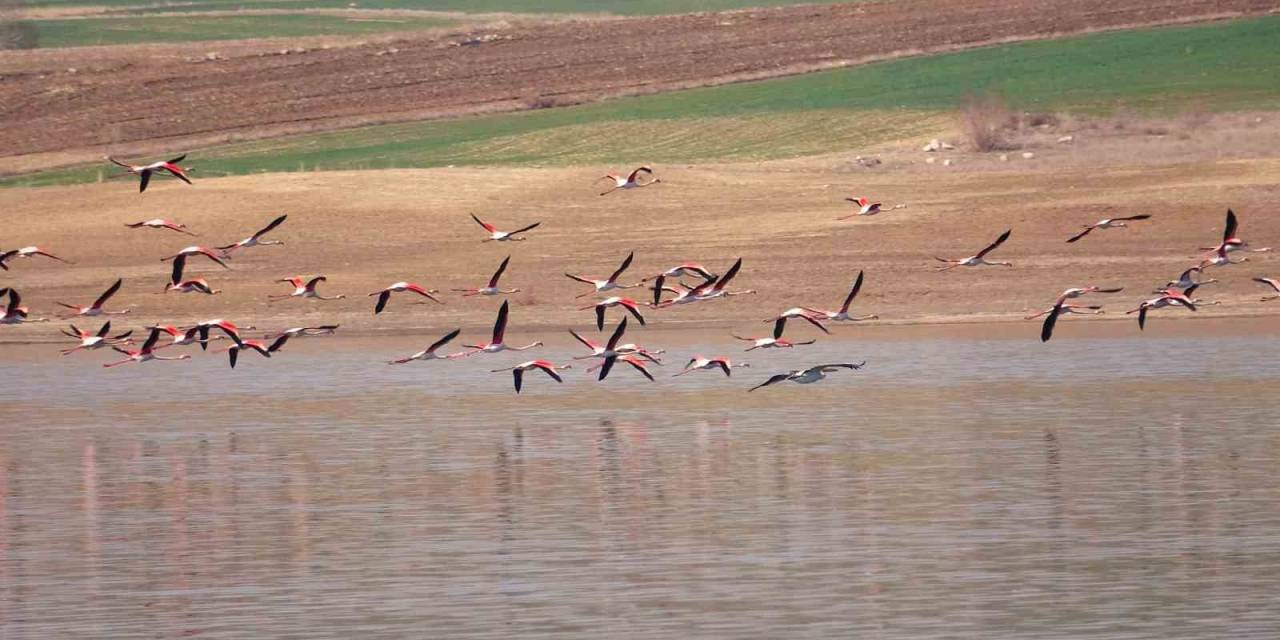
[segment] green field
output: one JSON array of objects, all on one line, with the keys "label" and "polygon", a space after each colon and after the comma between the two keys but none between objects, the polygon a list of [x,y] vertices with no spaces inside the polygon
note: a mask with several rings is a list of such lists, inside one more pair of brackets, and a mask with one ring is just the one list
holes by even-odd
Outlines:
[{"label": "green field", "polygon": [[[1068,39],[1001,46],[951,54],[915,58],[792,77],[513,114],[383,126],[233,145],[201,151],[191,157],[202,176],[272,171],[494,164],[566,164],[767,159],[856,149],[927,132],[945,124],[951,110],[967,96],[979,92],[1002,93],[1015,108],[1103,112],[1118,106],[1160,113],[1177,112],[1192,104],[1198,109],[1275,109],[1280,106],[1280,88],[1275,71],[1280,65],[1280,16],[1196,26],[1110,33]],[[6,183],[31,185],[95,180],[101,168],[95,166],[10,179]]]},{"label": "green field", "polygon": [[145,11],[221,10],[275,8],[289,9],[350,7],[365,9],[396,9],[464,12],[471,13],[505,12],[518,13],[603,13],[623,15],[653,15],[736,9],[751,7],[809,4],[814,0],[345,0],[193,0],[189,3],[150,2],[145,0],[27,0],[27,6],[97,6],[130,7]]},{"label": "green field", "polygon": [[238,16],[184,16],[109,18],[86,18],[32,21],[37,26],[38,47],[45,48],[130,44],[149,42],[179,42],[321,35],[357,34],[420,29],[447,25],[453,21],[435,18],[398,17],[376,20],[309,14],[258,14]]}]

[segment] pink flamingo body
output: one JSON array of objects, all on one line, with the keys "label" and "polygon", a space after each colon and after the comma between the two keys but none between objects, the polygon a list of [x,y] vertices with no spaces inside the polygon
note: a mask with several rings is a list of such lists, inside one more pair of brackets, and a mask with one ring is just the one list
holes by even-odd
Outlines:
[{"label": "pink flamingo body", "polygon": [[439,354],[438,350],[458,336],[460,332],[460,328],[452,331],[430,345],[425,349],[407,357],[390,361],[387,364],[403,364],[418,360],[423,361],[448,359],[448,356]]},{"label": "pink flamingo body", "polygon": [[126,223],[125,226],[134,229],[143,228],[162,229],[166,229],[193,236],[199,235],[187,230],[186,224],[182,224],[169,219],[159,218],[152,218],[154,219],[145,220],[134,223]]},{"label": "pink flamingo body", "polygon": [[540,221],[509,232],[500,231],[495,226],[480,219],[475,214],[471,214],[471,217],[490,234],[490,237],[481,242],[499,241],[497,242],[514,241],[523,241],[527,239],[523,237],[514,237],[540,226]]},{"label": "pink flamingo body", "polygon": [[136,175],[140,177],[139,192],[144,192],[153,174],[168,175],[179,179],[188,184],[192,184],[186,173],[188,169],[181,167],[177,164],[185,159],[186,155],[184,154],[166,161],[159,161],[144,165],[132,165],[118,161],[111,156],[107,156],[108,161],[125,169],[125,173],[120,175]]},{"label": "pink flamingo body", "polygon": [[504,300],[503,304],[500,308],[495,322],[492,337],[488,343],[472,345],[463,344],[470,350],[449,356],[452,357],[468,357],[480,353],[497,353],[503,351],[521,351],[544,345],[540,340],[520,347],[509,346],[505,342],[505,331],[507,327],[509,312],[509,302]]},{"label": "pink flamingo body", "polygon": [[631,252],[614,272],[606,280],[599,280],[580,275],[565,273],[566,277],[582,283],[592,285],[595,290],[575,296],[579,298],[596,293],[601,293],[616,289],[626,289],[642,286],[643,281],[628,285],[618,284],[618,279],[630,266],[634,257],[634,252]]},{"label": "pink flamingo body", "polygon": [[320,283],[327,281],[327,277],[323,275],[310,276],[312,277],[296,276],[276,280],[275,283],[287,283],[294,287],[294,291],[287,294],[272,295],[268,296],[268,302],[272,301],[295,297],[319,300],[335,300],[344,299],[346,295],[324,296],[319,294],[317,288]]},{"label": "pink flamingo body", "polygon": [[935,260],[949,264],[949,266],[936,268],[939,271],[947,271],[957,267],[966,266],[972,267],[977,266],[1007,266],[1012,267],[1013,265],[1008,262],[1004,262],[986,261],[985,256],[1003,244],[1008,239],[1011,234],[1011,230],[1007,230],[994,242],[975,255],[963,259],[957,260],[946,259],[935,256]]},{"label": "pink flamingo body", "polygon": [[492,373],[511,371],[513,376],[514,386],[517,395],[522,391],[524,373],[533,370],[541,370],[558,383],[564,382],[557,370],[565,370],[572,367],[568,364],[558,366],[547,360],[538,359],[524,362],[508,368],[491,370]]},{"label": "pink flamingo body", "polygon": [[379,296],[375,308],[375,314],[381,313],[385,308],[389,300],[392,293],[405,292],[410,292],[429,299],[439,304],[445,304],[434,296],[439,291],[434,289],[429,290],[417,284],[401,281],[403,282],[397,282],[381,290],[373,292],[368,296]]}]

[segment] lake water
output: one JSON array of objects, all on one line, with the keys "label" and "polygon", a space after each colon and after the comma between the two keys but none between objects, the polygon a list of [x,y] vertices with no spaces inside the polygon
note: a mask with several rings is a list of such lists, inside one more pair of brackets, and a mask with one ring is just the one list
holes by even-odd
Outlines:
[{"label": "lake water", "polygon": [[[517,398],[507,374],[487,372],[529,354],[509,354],[390,367],[381,361],[419,349],[418,340],[306,339],[268,361],[249,353],[234,372],[221,356],[101,369],[102,353],[58,358],[55,346],[3,346],[0,379],[0,638],[603,638],[1276,638],[1280,627],[1280,345],[1265,337],[1146,338],[1142,339],[829,341],[787,352],[755,352],[730,381],[709,371],[669,378],[690,352],[741,354],[735,345],[676,348],[654,384],[621,367],[602,385],[573,369],[562,386],[533,373]],[[781,385],[747,394],[744,388],[794,366],[866,358],[868,367],[811,386]],[[537,355],[571,354],[564,344]]]}]

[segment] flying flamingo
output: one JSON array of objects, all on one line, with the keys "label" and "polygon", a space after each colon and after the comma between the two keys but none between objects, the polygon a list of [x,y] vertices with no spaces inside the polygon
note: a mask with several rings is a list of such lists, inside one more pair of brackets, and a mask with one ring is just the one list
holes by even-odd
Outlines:
[{"label": "flying flamingo", "polygon": [[[1195,286],[1219,282],[1219,280],[1214,278],[1199,280],[1196,279],[1203,271],[1202,267],[1194,266],[1181,273],[1178,279],[1169,281],[1165,286],[1167,288],[1173,287],[1185,289]],[[1160,293],[1164,290],[1158,290],[1153,293]]]},{"label": "flying flamingo", "polygon": [[630,266],[634,257],[634,252],[631,252],[614,272],[605,280],[598,280],[579,275],[565,273],[564,275],[573,280],[594,286],[594,291],[581,294],[575,297],[580,298],[597,293],[618,289],[625,289],[638,287],[643,285],[643,281],[628,285],[619,284],[617,280]]},{"label": "flying flamingo", "polygon": [[731,291],[726,288],[728,284],[737,274],[740,270],[742,263],[742,258],[738,258],[735,262],[734,265],[712,284],[710,288],[700,293],[696,291],[703,286],[696,287],[693,294],[698,300],[710,300],[725,297],[753,294],[757,293],[754,289]]},{"label": "flying flamingo", "polygon": [[834,311],[802,307],[803,310],[829,321],[846,321],[853,322],[878,319],[878,315],[853,316],[849,315],[849,307],[860,291],[864,280],[864,272],[860,271],[853,285],[839,310]]},{"label": "flying flamingo", "polygon": [[1249,257],[1243,257],[1238,260],[1232,260],[1229,255],[1230,250],[1226,244],[1216,249],[1204,259],[1200,262],[1199,267],[1202,269],[1212,266],[1218,266],[1238,264],[1249,261]]},{"label": "flying flamingo", "polygon": [[65,329],[61,330],[63,334],[81,341],[79,345],[73,348],[62,350],[61,355],[65,356],[81,350],[93,350],[108,346],[113,346],[119,344],[127,344],[131,331],[112,337],[108,337],[111,326],[110,321],[104,323],[96,333],[92,333],[78,329],[75,325],[70,325],[70,331]]},{"label": "flying flamingo", "polygon": [[108,161],[125,169],[126,173],[119,175],[138,175],[140,179],[139,192],[145,191],[153,174],[168,175],[175,177],[188,184],[192,183],[185,173],[188,169],[181,167],[176,164],[185,160],[186,154],[184,154],[166,161],[159,161],[144,165],[132,165],[121,162],[110,156],[105,157]]},{"label": "flying flamingo", "polygon": [[652,177],[653,173],[652,169],[647,166],[641,166],[634,170],[625,177],[611,173],[605,175],[598,179],[597,182],[601,180],[612,180],[615,184],[606,191],[598,195],[604,196],[620,189],[624,190],[649,186],[660,182],[660,179],[656,178],[643,183],[639,181],[641,173]]},{"label": "flying flamingo", "polygon": [[749,363],[733,364],[729,358],[721,356],[713,358],[706,358],[700,355],[694,355],[685,366],[683,370],[673,375],[673,377],[681,376],[699,370],[721,369],[727,377],[731,377],[731,370],[734,368],[750,367]]},{"label": "flying flamingo", "polygon": [[1254,249],[1249,248],[1247,243],[1238,237],[1238,230],[1239,224],[1236,216],[1232,210],[1228,209],[1224,230],[1223,239],[1222,243],[1216,247],[1200,247],[1201,250],[1206,251],[1227,253],[1240,250],[1252,252],[1269,252],[1273,249],[1269,247]]},{"label": "flying flamingo", "polygon": [[118,292],[122,285],[122,279],[118,279],[89,306],[85,307],[59,302],[55,303],[61,306],[72,310],[71,316],[82,316],[89,317],[101,315],[120,315],[130,313],[131,306],[119,311],[107,311],[102,308],[108,300]]},{"label": "flying flamingo", "polygon": [[654,381],[654,377],[647,369],[645,362],[634,355],[628,355],[616,356],[606,357],[602,363],[597,367],[600,371],[598,380],[602,381],[606,378],[616,362],[621,361],[630,365],[651,381]]},{"label": "flying flamingo", "polygon": [[1081,239],[1096,229],[1123,228],[1128,226],[1125,222],[1145,220],[1153,217],[1149,214],[1141,214],[1132,216],[1103,219],[1096,223],[1083,226],[1084,230],[1066,240],[1067,243],[1073,243]]},{"label": "flying flamingo", "polygon": [[250,349],[255,351],[264,357],[270,358],[272,354],[281,349],[291,336],[285,334],[276,338],[269,346],[263,342],[255,340],[241,340],[226,349],[229,359],[230,368],[235,369],[238,358],[238,354],[241,350]]},{"label": "flying flamingo", "polygon": [[152,327],[147,339],[139,350],[125,350],[113,345],[112,349],[129,357],[119,361],[103,364],[104,367],[109,368],[132,362],[142,363],[152,360],[165,361],[186,360],[192,357],[188,354],[172,357],[166,357],[155,355],[154,350],[161,331],[158,327]]},{"label": "flying flamingo", "polygon": [[826,378],[826,374],[835,372],[841,369],[858,370],[865,366],[865,361],[860,363],[839,363],[819,365],[805,369],[795,370],[786,373],[774,375],[764,382],[747,390],[750,392],[760,388],[787,381],[799,384],[810,384],[818,382]]},{"label": "flying flamingo", "polygon": [[184,248],[175,254],[161,259],[161,261],[168,261],[177,259],[180,256],[192,256],[201,255],[208,258],[226,269],[231,268],[224,262],[220,256],[211,249],[204,247],[192,245]]},{"label": "flying flamingo", "polygon": [[386,306],[392,293],[408,291],[427,298],[439,304],[445,304],[433,295],[439,291],[434,289],[429,290],[419,285],[401,281],[393,284],[381,290],[373,292],[368,296],[379,296],[375,308],[375,314],[381,313]]},{"label": "flying flamingo", "polygon": [[6,325],[49,321],[45,318],[41,318],[33,319],[29,318],[29,310],[26,306],[21,306],[21,297],[17,290],[13,288],[4,288],[0,290],[0,297],[7,293],[9,297],[9,302],[5,309],[4,315],[0,317],[0,325]]},{"label": "flying flamingo", "polygon": [[858,206],[858,210],[852,214],[837,218],[837,220],[844,220],[859,216],[868,216],[877,214],[882,211],[882,203],[878,202],[872,202],[864,197],[846,197],[845,200],[853,203]]},{"label": "flying flamingo", "polygon": [[775,323],[773,333],[771,337],[745,337],[731,334],[735,339],[755,343],[746,349],[748,352],[756,349],[765,348],[789,348],[800,345],[809,345],[815,343],[817,340],[811,340],[799,342],[792,342],[781,337],[785,329],[787,318],[779,318]]},{"label": "flying flamingo", "polygon": [[1059,300],[1053,307],[1046,311],[1025,317],[1028,319],[1033,319],[1042,315],[1048,315],[1042,324],[1041,339],[1043,343],[1050,340],[1058,318],[1062,315],[1071,313],[1096,315],[1104,313],[1101,306],[1095,305],[1090,306],[1073,304]]},{"label": "flying flamingo", "polygon": [[1069,299],[1075,299],[1088,294],[1093,293],[1109,294],[1122,292],[1124,287],[1114,288],[1104,288],[1094,285],[1082,287],[1075,287],[1064,290],[1055,301],[1055,304],[1059,304]]},{"label": "flying flamingo", "polygon": [[287,283],[294,287],[294,291],[288,294],[268,295],[268,302],[294,297],[307,298],[319,300],[335,300],[344,299],[346,295],[340,294],[329,297],[318,294],[317,287],[319,283],[327,281],[327,277],[323,275],[317,275],[309,278],[302,276],[295,276],[276,280],[275,283]]},{"label": "flying flamingo", "polygon": [[249,237],[233,244],[219,247],[222,259],[229,259],[233,250],[257,246],[278,245],[283,245],[284,241],[272,240],[261,240],[262,237],[273,230],[287,220],[287,214],[286,214],[277,217],[270,223]]},{"label": "flying flamingo", "polygon": [[498,241],[523,241],[528,238],[514,236],[524,233],[537,227],[542,223],[537,222],[510,232],[499,231],[495,226],[480,219],[474,214],[470,216],[481,226],[490,233],[490,237],[481,242]]},{"label": "flying flamingo", "polygon": [[170,282],[165,286],[164,293],[175,291],[182,293],[198,292],[209,295],[220,294],[221,290],[212,289],[204,278],[198,278],[183,280],[183,275],[186,259],[186,255],[179,255],[173,259],[173,265]]},{"label": "flying flamingo", "polygon": [[6,262],[14,258],[29,258],[35,256],[42,256],[69,264],[74,264],[69,261],[52,254],[37,246],[22,247],[24,248],[15,249],[0,253],[0,269],[10,270]]},{"label": "flying flamingo", "polygon": [[[194,326],[184,331],[175,326],[167,325],[157,325],[148,328],[156,328],[172,337],[172,342],[156,348],[188,345],[199,342],[203,345],[206,343],[197,339],[200,332],[200,326]],[[214,339],[220,338],[224,336],[215,336]]]},{"label": "flying flamingo", "polygon": [[567,364],[558,367],[549,361],[538,359],[518,364],[513,367],[491,370],[492,373],[511,371],[513,375],[515,391],[518,395],[522,390],[524,372],[534,370],[541,370],[558,383],[562,383],[563,381],[557,370],[571,369],[571,365]]},{"label": "flying flamingo", "polygon": [[[199,331],[201,349],[206,351],[208,344],[210,331],[214,328],[216,328],[223,332],[228,337],[237,343],[243,342],[238,332],[242,329],[233,323],[222,319],[213,319],[200,322],[194,328]],[[243,329],[251,329],[254,327],[248,326]]]},{"label": "flying flamingo", "polygon": [[389,361],[388,364],[404,364],[412,361],[419,360],[428,361],[426,360],[448,359],[448,356],[440,355],[437,351],[445,345],[457,337],[460,333],[460,328],[452,331],[430,345],[425,349],[405,358]]},{"label": "flying flamingo", "polygon": [[1013,265],[1008,262],[996,262],[984,260],[984,256],[1002,245],[1009,237],[1011,233],[1011,229],[1005,232],[994,242],[975,255],[959,260],[953,260],[936,257],[934,258],[940,262],[949,263],[949,266],[936,268],[939,271],[947,271],[954,268],[962,266],[978,266],[982,265],[993,266],[1007,266],[1012,267]]},{"label": "flying flamingo", "polygon": [[610,355],[637,355],[659,365],[663,364],[656,356],[662,354],[663,350],[651,351],[632,343],[618,344],[626,328],[627,318],[624,317],[607,343],[602,345],[582,336],[573,330],[569,330],[570,335],[593,352],[589,355],[573,357],[574,361],[593,358],[604,358]]},{"label": "flying flamingo", "polygon": [[186,224],[181,224],[168,219],[158,218],[145,220],[134,223],[126,223],[125,226],[134,229],[141,228],[168,229],[185,234],[193,236],[199,235],[187,230]]},{"label": "flying flamingo", "polygon": [[718,276],[707,269],[701,264],[692,262],[684,262],[663,272],[652,278],[646,278],[641,282],[647,282],[658,277],[667,278],[678,278],[687,275],[696,275],[706,280],[710,280],[714,281]]},{"label": "flying flamingo", "polygon": [[784,318],[791,319],[795,318],[804,320],[815,326],[825,333],[830,335],[830,332],[821,321],[824,317],[817,313],[803,308],[789,308],[776,316],[761,321],[767,323],[776,321]]},{"label": "flying flamingo", "polygon": [[266,334],[263,339],[274,339],[284,335],[288,335],[293,338],[326,336],[334,334],[340,325],[322,325],[311,327],[296,327],[283,330],[274,334]]},{"label": "flying flamingo", "polygon": [[493,296],[494,295],[515,293],[520,291],[519,287],[505,290],[498,288],[499,280],[505,271],[510,261],[510,256],[507,256],[502,262],[491,277],[486,286],[480,288],[470,289],[452,289],[456,292],[463,292],[463,297],[469,297],[477,295]]},{"label": "flying flamingo", "polygon": [[509,302],[504,300],[503,304],[500,308],[495,322],[491,341],[485,344],[473,345],[462,345],[471,351],[462,352],[449,357],[468,357],[480,353],[495,353],[503,351],[521,351],[544,345],[540,340],[521,347],[507,346],[504,341],[504,336],[508,321],[509,307]]},{"label": "flying flamingo", "polygon": [[639,305],[635,300],[624,297],[614,296],[605,299],[594,305],[580,307],[579,310],[595,309],[598,330],[603,330],[605,313],[606,309],[616,306],[621,306],[639,321],[643,327],[646,322],[639,310]]},{"label": "flying flamingo", "polygon": [[1197,287],[1193,286],[1181,292],[1173,288],[1167,289],[1158,297],[1144,301],[1135,309],[1126,312],[1126,314],[1139,313],[1138,319],[1140,330],[1145,328],[1146,315],[1150,309],[1157,309],[1175,304],[1180,305],[1192,311],[1197,311],[1196,305],[1189,297]]},{"label": "flying flamingo", "polygon": [[[1270,287],[1276,294],[1280,294],[1280,281],[1274,278],[1264,277],[1255,277],[1253,280]],[[1280,298],[1280,295],[1271,295],[1261,298],[1261,301],[1268,301],[1273,299]]]}]

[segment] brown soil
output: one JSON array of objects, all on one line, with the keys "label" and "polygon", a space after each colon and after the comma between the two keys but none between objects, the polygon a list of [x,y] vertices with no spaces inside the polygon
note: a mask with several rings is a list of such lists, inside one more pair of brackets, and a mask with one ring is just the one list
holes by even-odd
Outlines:
[{"label": "brown soil", "polygon": [[[373,316],[370,293],[399,279],[443,290],[480,285],[506,255],[514,256],[502,285],[523,290],[511,296],[513,337],[523,330],[592,326],[592,315],[573,297],[586,289],[561,273],[607,274],[632,249],[637,254],[627,282],[690,259],[721,271],[740,255],[745,265],[735,287],[758,289],[759,294],[644,313],[655,327],[714,329],[727,340],[728,329],[754,336],[768,330],[764,317],[792,306],[837,306],[860,268],[868,280],[853,310],[881,315],[874,324],[1007,323],[1009,333],[1034,339],[1039,326],[1020,317],[1048,306],[1057,293],[1071,285],[1125,286],[1123,294],[1093,298],[1129,331],[1137,331],[1124,312],[1196,260],[1197,249],[1219,240],[1227,206],[1241,215],[1243,236],[1257,246],[1280,246],[1280,218],[1271,215],[1280,182],[1280,159],[1250,149],[1233,156],[1222,140],[1280,141],[1280,122],[1236,115],[1207,118],[1186,129],[1129,122],[1122,130],[1094,123],[1072,123],[1073,143],[1036,142],[1046,131],[1016,140],[1037,157],[1000,162],[995,154],[919,152],[916,140],[885,151],[886,163],[870,169],[856,166],[848,156],[728,166],[655,167],[663,183],[636,191],[596,196],[601,168],[530,169],[478,168],[268,175],[199,180],[192,186],[161,180],[140,197],[129,183],[0,191],[0,207],[8,216],[5,248],[36,243],[77,263],[65,265],[36,258],[15,261],[0,286],[17,286],[37,317],[56,314],[55,300],[86,305],[117,276],[126,281],[113,306],[137,305],[117,326],[136,327],[150,322],[185,323],[220,316],[264,328],[337,322],[348,332],[429,334],[458,325],[483,332],[501,301],[444,293],[445,305],[418,305],[401,293],[381,316]],[[1278,253],[1252,253],[1245,264],[1211,270],[1224,282],[1204,287],[1197,296],[1217,302],[1198,311],[1157,310],[1146,333],[1170,336],[1177,318],[1277,316],[1280,302],[1260,302],[1265,290],[1249,277],[1279,275]],[[193,242],[222,245],[242,238],[281,212],[291,217],[273,236],[288,244],[250,249],[235,259],[230,271],[193,259],[190,274],[206,277],[221,295],[160,294],[169,272],[159,258]],[[289,291],[273,279],[304,273],[328,275],[323,291],[349,296],[333,303],[294,299],[268,305],[266,296]],[[1017,265],[936,273],[932,256],[967,257],[1011,227],[1012,239],[993,256]],[[543,221],[524,243],[481,243],[485,233],[467,217],[473,211],[504,228]],[[900,207],[870,218],[838,222],[851,189]],[[1063,242],[1082,224],[1141,211],[1155,216],[1126,229],[1098,231],[1073,245]],[[202,235],[194,239],[167,231],[125,229],[123,223],[156,216],[174,217]],[[56,341],[56,323],[0,328],[2,341]],[[1070,317],[1058,328],[1061,340],[1092,333],[1078,327],[1096,320]],[[929,156],[954,159],[950,167],[922,162]],[[790,330],[804,337],[815,332],[802,324]],[[1127,146],[1144,150],[1143,154],[1121,154]],[[836,329],[858,335],[864,326]]]},{"label": "brown soil", "polygon": [[[894,0],[844,5],[795,7],[661,17],[587,20],[485,27],[465,32],[433,32],[394,40],[366,38],[284,55],[260,42],[99,48],[0,53],[0,157],[7,156],[0,170],[27,170],[95,158],[105,152],[135,154],[215,143],[233,134],[241,139],[376,122],[525,108],[538,99],[567,103],[787,74],[895,56],[1136,25],[1198,20],[1275,11],[1278,0]],[[217,51],[224,59],[204,60],[208,51]],[[473,46],[459,44],[475,38],[484,40]]]}]

